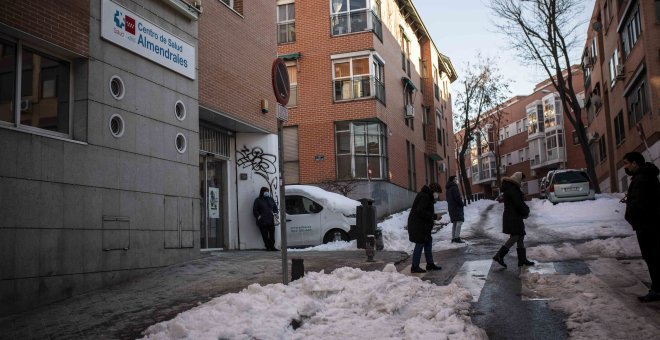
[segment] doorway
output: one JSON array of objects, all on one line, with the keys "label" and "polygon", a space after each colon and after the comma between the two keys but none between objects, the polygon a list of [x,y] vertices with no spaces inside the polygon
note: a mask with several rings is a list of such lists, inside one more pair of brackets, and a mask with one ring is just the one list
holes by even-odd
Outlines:
[{"label": "doorway", "polygon": [[201,215],[200,236],[201,238],[200,249],[218,249],[226,248],[227,192],[226,183],[228,183],[227,178],[227,161],[208,155],[200,155],[200,181]]}]

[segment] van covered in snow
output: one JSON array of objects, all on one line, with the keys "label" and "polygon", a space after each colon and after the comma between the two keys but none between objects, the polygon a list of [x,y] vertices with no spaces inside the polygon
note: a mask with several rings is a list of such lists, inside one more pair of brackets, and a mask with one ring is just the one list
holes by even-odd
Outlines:
[{"label": "van covered in snow", "polygon": [[318,187],[306,185],[286,185],[285,190],[286,221],[287,237],[287,246],[312,246],[339,240],[348,241],[351,225],[356,225],[356,209],[360,204],[360,202],[332,192],[327,191]]}]

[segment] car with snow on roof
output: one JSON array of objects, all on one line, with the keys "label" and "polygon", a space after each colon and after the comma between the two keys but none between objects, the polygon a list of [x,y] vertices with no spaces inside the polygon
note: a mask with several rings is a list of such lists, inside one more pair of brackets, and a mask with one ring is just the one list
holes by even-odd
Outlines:
[{"label": "car with snow on roof", "polygon": [[285,190],[285,206],[286,214],[287,246],[312,246],[335,241],[348,241],[351,227],[356,225],[356,209],[360,204],[360,202],[315,186],[305,185],[286,185]]}]

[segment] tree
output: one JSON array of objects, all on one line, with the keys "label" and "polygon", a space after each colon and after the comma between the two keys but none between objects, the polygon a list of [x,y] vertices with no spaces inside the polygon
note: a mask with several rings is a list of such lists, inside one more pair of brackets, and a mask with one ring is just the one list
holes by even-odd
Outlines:
[{"label": "tree", "polygon": [[576,17],[585,8],[580,0],[491,0],[490,8],[500,20],[496,25],[499,31],[508,37],[514,50],[518,53],[519,58],[524,62],[540,66],[547,74],[558,93],[562,104],[563,111],[575,130],[587,165],[587,171],[595,191],[600,194],[599,182],[596,176],[594,158],[590,151],[580,103],[573,82],[571,55],[575,49],[580,47],[577,34],[580,30],[582,24]]},{"label": "tree", "polygon": [[482,120],[482,127],[489,127],[488,132],[493,134],[491,140],[493,144],[491,149],[495,155],[497,184],[501,183],[501,178],[502,174],[500,170],[501,168],[501,154],[499,149],[501,142],[499,134],[499,131],[508,121],[507,117],[509,113],[503,110],[508,105],[508,101],[503,103],[496,104],[495,108],[488,113]]},{"label": "tree", "polygon": [[509,81],[503,78],[494,60],[490,58],[484,59],[478,54],[476,63],[466,65],[463,78],[456,98],[454,120],[457,129],[463,131],[456,143],[458,151],[457,158],[461,181],[463,185],[465,197],[470,201],[472,196],[471,186],[467,174],[465,160],[465,156],[476,136],[475,132],[481,123],[481,117],[483,113],[492,109],[499,103],[503,102],[508,93]]}]

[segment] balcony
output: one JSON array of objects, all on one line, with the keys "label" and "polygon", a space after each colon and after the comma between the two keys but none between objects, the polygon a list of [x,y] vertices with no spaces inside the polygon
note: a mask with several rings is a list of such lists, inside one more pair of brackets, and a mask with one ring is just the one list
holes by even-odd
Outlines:
[{"label": "balcony", "polygon": [[356,77],[345,79],[333,80],[333,98],[335,102],[367,98],[375,98],[379,100],[384,104],[385,102],[385,88],[383,83],[378,79],[372,76],[364,76],[360,77]]},{"label": "balcony", "polygon": [[333,14],[331,16],[331,33],[333,36],[366,31],[372,31],[382,42],[382,24],[379,18],[372,10],[365,9],[363,10],[359,10],[348,12]]},{"label": "balcony", "polygon": [[473,184],[482,184],[488,182],[496,181],[497,179],[497,173],[496,169],[487,169],[475,174],[473,174]]}]

